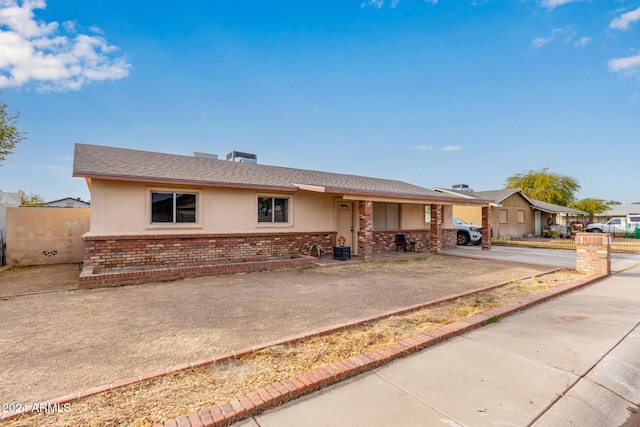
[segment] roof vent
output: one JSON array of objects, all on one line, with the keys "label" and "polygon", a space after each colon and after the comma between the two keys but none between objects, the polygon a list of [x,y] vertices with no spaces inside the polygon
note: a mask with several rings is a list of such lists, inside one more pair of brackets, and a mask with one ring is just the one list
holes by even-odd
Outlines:
[{"label": "roof vent", "polygon": [[464,191],[468,191],[473,192],[474,190],[468,187],[470,186],[466,184],[456,184],[458,185],[453,185],[452,188],[453,190]]},{"label": "roof vent", "polygon": [[232,153],[227,154],[226,159],[230,161],[246,163],[257,164],[257,155],[253,154],[235,151],[230,152]]},{"label": "roof vent", "polygon": [[205,153],[199,152],[195,152],[193,153],[194,157],[199,157],[213,159],[218,159],[218,155],[216,154]]}]

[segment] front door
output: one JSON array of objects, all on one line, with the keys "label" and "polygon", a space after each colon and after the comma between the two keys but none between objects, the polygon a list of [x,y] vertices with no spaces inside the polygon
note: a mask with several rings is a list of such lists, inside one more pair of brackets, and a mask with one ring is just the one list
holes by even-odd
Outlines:
[{"label": "front door", "polygon": [[351,253],[355,253],[355,249],[353,245],[353,202],[338,201],[337,206],[337,231],[336,244],[338,244],[338,239],[342,236],[345,240],[344,246],[348,246],[351,247]]}]

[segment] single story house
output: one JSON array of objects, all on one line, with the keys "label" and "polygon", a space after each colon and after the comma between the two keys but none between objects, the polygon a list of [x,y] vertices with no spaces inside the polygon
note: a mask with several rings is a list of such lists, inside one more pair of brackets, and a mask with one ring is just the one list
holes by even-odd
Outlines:
[{"label": "single story house", "polygon": [[62,199],[52,201],[44,203],[43,207],[58,207],[79,208],[85,208],[90,207],[90,203],[78,198],[67,197]]},{"label": "single story house", "polygon": [[604,212],[594,217],[593,222],[606,222],[614,218],[625,218],[629,215],[634,214],[640,214],[640,204],[620,204],[618,205],[608,205],[608,209]]},{"label": "single story house", "polygon": [[[448,189],[437,188],[436,191],[453,196],[457,196],[466,200],[474,199],[491,201],[492,221],[491,238],[521,238],[528,235],[541,236],[547,231],[558,226],[569,226],[568,218],[584,215],[584,212],[564,206],[557,205],[532,199],[526,196],[520,188],[483,191]],[[477,207],[457,205],[453,209],[453,215],[471,224],[481,224],[482,213]]]},{"label": "single story house", "polygon": [[[456,245],[456,231],[452,222],[453,204],[473,205],[486,212],[485,224],[490,227],[489,204],[486,200],[457,198],[401,181],[222,160],[202,155],[186,156],[76,143],[74,155],[73,176],[85,178],[91,194],[91,212],[90,231],[84,235],[84,264],[94,272],[192,266],[223,262],[293,257],[308,254],[310,245],[319,244],[327,254],[340,242],[363,261],[370,261],[374,253],[397,250],[396,234],[405,234],[407,240],[415,241],[417,249],[438,252],[443,247]],[[488,249],[491,242],[487,235],[482,244]]]}]

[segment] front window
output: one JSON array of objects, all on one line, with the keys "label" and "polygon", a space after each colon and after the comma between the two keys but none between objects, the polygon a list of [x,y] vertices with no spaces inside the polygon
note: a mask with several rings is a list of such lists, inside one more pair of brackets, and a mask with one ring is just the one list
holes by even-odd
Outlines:
[{"label": "front window", "polygon": [[400,229],[400,204],[396,203],[391,203],[373,202],[373,224],[374,230],[396,230]]},{"label": "front window", "polygon": [[285,223],[289,222],[289,198],[269,197],[258,197],[258,204],[257,208],[258,212],[258,223]]},{"label": "front window", "polygon": [[196,194],[188,193],[162,192],[151,192],[152,201],[151,206],[151,219],[152,223],[196,223]]}]

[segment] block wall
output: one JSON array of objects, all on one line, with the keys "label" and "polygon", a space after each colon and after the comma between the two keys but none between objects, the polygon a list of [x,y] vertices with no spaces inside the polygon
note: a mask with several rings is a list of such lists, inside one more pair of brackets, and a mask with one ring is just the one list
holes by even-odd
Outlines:
[{"label": "block wall", "polygon": [[7,232],[6,237],[7,265],[38,265],[49,264],[78,263],[83,261],[83,242],[81,236],[90,229],[90,208],[30,207],[8,207],[7,212]]}]

